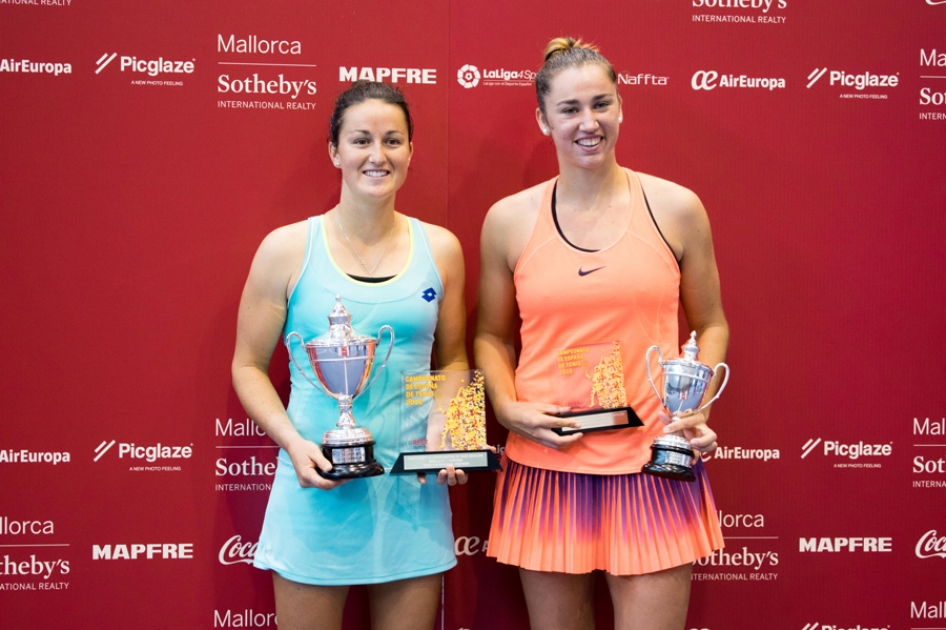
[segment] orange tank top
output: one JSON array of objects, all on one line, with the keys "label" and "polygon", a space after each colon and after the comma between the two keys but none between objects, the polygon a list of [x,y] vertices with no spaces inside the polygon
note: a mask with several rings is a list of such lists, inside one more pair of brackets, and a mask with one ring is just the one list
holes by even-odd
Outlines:
[{"label": "orange tank top", "polygon": [[[515,374],[517,400],[573,405],[567,398],[571,375],[564,378],[562,366],[587,349],[613,349],[619,344],[627,401],[644,423],[644,427],[587,433],[577,441],[559,450],[549,448],[510,432],[505,450],[512,460],[533,467],[580,473],[619,474],[638,472],[650,458],[650,445],[663,427],[657,416],[661,405],[646,378],[645,355],[651,345],[659,346],[664,360],[679,357],[678,320],[680,273],[676,259],[660,233],[647,206],[639,178],[634,172],[625,168],[632,201],[627,229],[614,244],[595,252],[575,248],[564,239],[555,225],[551,204],[556,178],[547,184],[534,230],[518,261],[513,275],[521,321],[521,350]],[[653,352],[651,371],[658,379],[659,365]],[[593,376],[584,367],[589,386]]]}]

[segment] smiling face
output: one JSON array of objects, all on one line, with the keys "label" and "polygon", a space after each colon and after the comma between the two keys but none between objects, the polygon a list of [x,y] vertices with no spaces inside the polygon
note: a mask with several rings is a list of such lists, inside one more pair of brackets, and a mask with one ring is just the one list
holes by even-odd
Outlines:
[{"label": "smiling face", "polygon": [[538,108],[536,114],[540,127],[548,130],[555,143],[560,165],[570,164],[591,169],[613,159],[621,117],[621,102],[614,83],[603,66],[594,62],[581,65],[569,67],[558,72],[550,82],[550,89],[544,101],[545,114]]},{"label": "smiling face", "polygon": [[338,136],[338,144],[329,146],[330,157],[342,171],[343,190],[358,197],[381,198],[392,196],[405,181],[412,152],[407,121],[404,112],[399,106],[375,99],[370,99],[346,108]]}]

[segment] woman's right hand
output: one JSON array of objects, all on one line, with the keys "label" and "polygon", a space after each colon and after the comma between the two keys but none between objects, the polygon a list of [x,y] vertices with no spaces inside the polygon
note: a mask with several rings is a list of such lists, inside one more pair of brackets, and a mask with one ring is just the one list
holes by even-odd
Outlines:
[{"label": "woman's right hand", "polygon": [[285,449],[291,460],[300,485],[304,488],[315,488],[323,490],[330,490],[348,482],[350,479],[338,480],[333,480],[325,478],[318,473],[316,468],[326,472],[330,471],[334,467],[323,455],[320,447],[314,443],[300,437]]},{"label": "woman's right hand", "polygon": [[582,437],[583,433],[575,433],[565,436],[555,433],[551,429],[560,427],[581,428],[580,422],[574,417],[562,417],[557,414],[569,411],[569,407],[542,403],[511,401],[502,406],[502,410],[497,412],[501,423],[507,428],[517,434],[548,447],[558,449],[574,442]]}]

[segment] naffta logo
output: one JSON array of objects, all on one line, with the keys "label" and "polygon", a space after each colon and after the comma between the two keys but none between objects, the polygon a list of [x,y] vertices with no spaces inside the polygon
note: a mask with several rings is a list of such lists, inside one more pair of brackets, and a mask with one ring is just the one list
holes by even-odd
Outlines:
[{"label": "naffta logo", "polygon": [[784,78],[773,78],[751,77],[744,75],[721,74],[716,71],[698,70],[691,79],[691,89],[710,91],[718,88],[765,89],[772,90],[783,89],[787,86]]},{"label": "naffta logo", "polygon": [[850,74],[844,71],[833,70],[829,72],[827,67],[814,69],[808,76],[808,90],[819,81],[824,75],[828,73],[830,86],[838,85],[846,87],[852,87],[859,91],[871,87],[896,87],[899,82],[899,75],[881,75],[868,72],[857,74]]},{"label": "naffta logo", "polygon": [[479,83],[481,76],[477,67],[468,64],[461,67],[458,71],[457,78],[460,85],[467,89],[475,87]]},{"label": "naffta logo", "polygon": [[892,443],[882,444],[867,444],[863,442],[859,442],[854,444],[841,444],[840,442],[832,440],[826,440],[822,442],[821,438],[809,439],[802,447],[802,451],[801,458],[806,458],[820,443],[824,445],[823,452],[825,456],[840,456],[855,460],[863,456],[873,457],[882,456],[889,456],[892,452]]},{"label": "naffta logo", "polygon": [[[195,60],[186,61],[174,60],[167,60],[162,57],[152,60],[139,59],[134,56],[120,56],[119,68],[122,73],[128,70],[135,73],[143,73],[153,77],[163,74],[193,74],[195,67]],[[99,74],[118,57],[118,53],[105,53],[97,60],[95,73]]]},{"label": "naffta logo", "polygon": [[938,557],[946,559],[946,536],[939,536],[937,531],[934,529],[925,533],[918,541],[915,550],[917,557],[923,559]]},{"label": "naffta logo", "polygon": [[[159,459],[190,459],[193,453],[192,445],[188,446],[167,446],[160,443],[150,446],[139,446],[133,443],[118,443],[118,457],[123,460],[126,456],[130,459],[143,459],[150,463],[154,462]],[[93,461],[97,462],[116,444],[116,440],[102,442],[95,449],[96,454]]]}]

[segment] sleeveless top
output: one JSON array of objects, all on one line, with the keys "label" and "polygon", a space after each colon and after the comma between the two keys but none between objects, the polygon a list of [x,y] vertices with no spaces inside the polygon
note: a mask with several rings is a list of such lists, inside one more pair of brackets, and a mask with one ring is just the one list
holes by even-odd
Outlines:
[{"label": "sleeveless top", "polygon": [[[321,216],[308,219],[309,233],[302,273],[289,298],[284,336],[297,331],[307,343],[328,331],[330,314],[338,294],[350,315],[354,333],[374,337],[385,323],[395,329],[395,345],[385,368],[380,369],[390,343],[387,333],[380,337],[370,378],[377,378],[354,399],[352,413],[358,426],[369,429],[375,441],[374,456],[385,467],[385,475],[354,480],[329,491],[300,487],[287,454],[281,450],[254,565],[274,570],[292,581],[320,585],[376,583],[442,572],[456,564],[447,487],[430,482],[422,486],[414,475],[391,476],[389,472],[400,451],[400,412],[404,395],[403,375],[430,369],[432,348],[443,287],[421,222],[410,218],[411,249],[407,266],[397,275],[382,283],[359,282],[346,275],[331,258]],[[321,445],[324,433],[335,426],[339,416],[338,402],[309,383],[290,360],[291,393],[287,413],[302,437]],[[303,348],[294,337],[290,350],[307,377],[316,380]]]},{"label": "sleeveless top", "polygon": [[[631,206],[626,230],[612,245],[597,251],[584,251],[569,244],[556,228],[550,203],[557,178],[547,183],[534,230],[514,269],[514,282],[521,321],[521,349],[515,374],[517,400],[576,405],[573,381],[563,379],[561,365],[576,365],[570,360],[587,348],[611,350],[618,341],[627,401],[644,423],[644,427],[587,433],[577,441],[557,451],[510,432],[505,451],[512,460],[533,467],[579,473],[606,474],[637,473],[650,458],[650,446],[663,427],[657,415],[662,405],[646,378],[645,355],[650,345],[658,345],[664,359],[679,357],[678,320],[680,277],[679,265],[649,212],[637,174],[624,168],[631,194]],[[653,352],[651,370],[658,380],[659,364]],[[587,374],[585,381],[590,385],[593,367],[576,367]],[[590,400],[584,393],[584,407]]]}]

